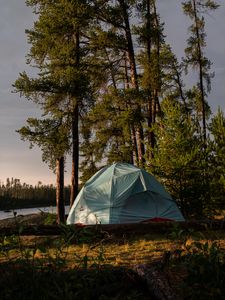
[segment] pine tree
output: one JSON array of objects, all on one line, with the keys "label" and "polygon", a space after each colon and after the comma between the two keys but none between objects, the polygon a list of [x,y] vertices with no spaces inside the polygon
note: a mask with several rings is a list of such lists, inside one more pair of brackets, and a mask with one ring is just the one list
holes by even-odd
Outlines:
[{"label": "pine tree", "polygon": [[211,162],[211,168],[210,170],[212,179],[210,183],[212,192],[213,202],[213,208],[218,210],[218,209],[222,210],[225,206],[225,175],[224,177],[225,171],[225,160],[224,156],[225,146],[225,116],[221,109],[219,108],[217,113],[214,116],[211,121],[209,128],[212,138],[211,147],[212,151]]},{"label": "pine tree", "polygon": [[65,215],[64,196],[64,157],[69,150],[70,146],[68,136],[68,129],[62,118],[57,120],[51,119],[43,119],[41,120],[33,118],[29,118],[27,121],[27,126],[22,127],[18,132],[21,136],[22,140],[26,140],[30,142],[30,146],[31,148],[35,145],[39,146],[42,151],[42,158],[44,162],[48,163],[49,167],[55,171],[57,176],[56,181],[56,197],[57,215],[58,223],[64,222]]},{"label": "pine tree", "polygon": [[[117,74],[111,72],[110,70],[111,76],[110,81],[111,81],[115,90],[120,90],[122,86],[129,89],[130,101],[129,105],[135,112],[136,117],[135,119],[135,123],[130,124],[130,133],[133,143],[132,147],[133,151],[133,158],[136,164],[143,164],[144,158],[144,137],[142,121],[143,121],[139,90],[139,84],[138,80],[136,56],[131,26],[131,22],[133,15],[134,1],[122,1],[110,2],[104,3],[101,7],[100,12],[97,18],[99,26],[97,34],[97,39],[102,42],[102,38],[107,37],[107,42],[104,38],[103,44],[109,55],[107,55],[106,60],[111,62],[116,66]],[[110,84],[109,80],[106,85]]]},{"label": "pine tree", "polygon": [[[155,1],[139,1],[138,10],[142,25],[131,28],[137,4],[133,1],[117,1],[112,3],[107,2],[101,3],[101,8],[97,17],[97,23],[89,32],[91,46],[95,54],[95,60],[104,77],[99,93],[96,99],[96,105],[90,115],[84,123],[91,128],[82,148],[87,155],[85,161],[90,157],[90,150],[99,161],[101,157],[108,157],[108,163],[115,160],[123,160],[142,165],[144,160],[138,158],[149,148],[148,144],[154,145],[152,126],[156,120],[156,113],[160,111],[160,98],[168,87],[176,85],[176,97],[182,97],[182,101],[185,102],[181,77],[181,68],[177,62],[175,57],[164,41],[163,28],[156,7]],[[140,55],[139,48],[134,47],[134,41],[138,38],[142,50]],[[93,162],[90,166],[92,170]]]},{"label": "pine tree", "polygon": [[[209,204],[209,201],[207,193],[208,189],[207,181],[203,180],[204,176],[206,157],[205,158],[206,152],[203,151],[203,144],[199,135],[198,123],[192,116],[187,114],[182,104],[176,101],[166,99],[161,103],[163,115],[155,125],[154,130],[157,142],[154,151],[154,155],[150,169],[166,186],[174,199],[176,199],[186,217],[196,216],[199,217],[203,215],[205,207]],[[201,182],[198,178],[202,178]]]},{"label": "pine tree", "polygon": [[[137,10],[140,15],[142,23],[141,25],[135,27],[135,32],[137,35],[139,41],[143,48],[141,55],[139,57],[140,64],[143,70],[142,78],[141,83],[141,87],[144,88],[146,95],[146,112],[148,132],[148,144],[151,145],[151,149],[154,149],[155,139],[152,129],[152,126],[155,122],[157,114],[160,110],[159,94],[161,90],[162,81],[161,80],[161,67],[160,56],[161,48],[164,43],[163,26],[160,21],[160,18],[157,12],[157,9],[155,1],[149,0],[145,1],[140,1],[137,5]],[[150,159],[152,155],[152,151],[150,151]]]},{"label": "pine tree", "polygon": [[209,93],[211,88],[211,79],[213,75],[209,73],[210,68],[211,64],[210,60],[206,57],[204,53],[204,49],[206,45],[205,20],[204,15],[210,11],[217,9],[219,5],[215,1],[209,0],[188,0],[183,3],[183,8],[184,14],[188,16],[191,20],[193,22],[189,29],[191,34],[187,42],[187,46],[185,50],[186,56],[185,60],[186,68],[191,67],[198,70],[198,74],[199,80],[196,88],[200,91],[197,94],[196,100],[200,99],[199,100],[201,105],[202,129],[202,133],[204,142],[206,143],[207,135],[206,116],[207,118],[207,103],[206,101],[207,93]]},{"label": "pine tree", "polygon": [[162,99],[167,98],[173,100],[181,101],[187,111],[186,95],[182,79],[183,67],[178,61],[170,46],[165,43],[164,26],[157,11],[156,0],[144,0],[138,2],[137,7],[141,22],[140,25],[136,25],[134,31],[138,38],[140,44],[142,48],[140,53],[138,56],[141,70],[140,75],[140,86],[143,90],[145,97],[145,99],[142,104],[144,116],[145,116],[147,125],[145,125],[147,138],[146,142],[148,155],[146,155],[147,159],[147,164],[151,164],[151,159],[153,155],[153,150],[156,142],[153,129],[154,125],[157,121],[157,117],[161,112],[160,103]]},{"label": "pine tree", "polygon": [[90,17],[92,10],[88,1],[79,1],[59,0],[55,1],[39,0],[36,1],[28,0],[27,5],[32,6],[38,15],[38,19],[34,24],[34,29],[26,31],[31,48],[27,58],[30,65],[35,64],[40,70],[38,77],[34,80],[30,78],[25,74],[21,75],[16,84],[17,90],[23,92],[26,88],[26,81],[31,81],[33,86],[36,85],[36,93],[33,87],[32,100],[41,104],[44,111],[50,112],[54,112],[55,108],[63,111],[68,117],[67,119],[70,123],[72,142],[72,164],[71,187],[71,206],[78,192],[79,143],[79,121],[81,112],[90,97],[90,86],[88,65],[86,59],[88,52],[85,31],[90,24]]}]

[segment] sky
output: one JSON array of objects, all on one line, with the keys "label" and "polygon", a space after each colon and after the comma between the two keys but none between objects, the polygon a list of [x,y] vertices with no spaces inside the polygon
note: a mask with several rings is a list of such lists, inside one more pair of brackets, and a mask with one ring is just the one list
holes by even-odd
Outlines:
[{"label": "sky", "polygon": [[[25,30],[31,28],[34,21],[34,16],[31,9],[25,6],[25,0],[0,0],[0,98],[0,181],[5,182],[6,178],[18,178],[23,182],[35,185],[40,181],[45,184],[55,183],[55,176],[45,163],[42,162],[41,155],[41,151],[37,148],[29,149],[29,143],[21,141],[19,135],[16,130],[24,126],[27,118],[38,116],[40,113],[37,106],[23,98],[18,94],[12,92],[13,90],[12,84],[18,77],[20,72],[26,71],[30,72],[30,68],[26,63],[26,55],[30,49],[26,39]],[[218,0],[220,8],[206,17],[207,46],[206,55],[213,62],[212,71],[216,73],[212,83],[212,90],[208,100],[214,113],[219,105],[224,111],[225,107],[225,0]],[[188,18],[183,15],[181,9],[182,0],[158,0],[158,8],[161,16],[161,20],[165,22],[165,27],[166,41],[171,45],[172,49],[176,54],[179,60],[184,56],[185,42],[187,38],[187,28],[190,24]],[[66,183],[69,183],[70,171],[68,170],[65,176]]]}]

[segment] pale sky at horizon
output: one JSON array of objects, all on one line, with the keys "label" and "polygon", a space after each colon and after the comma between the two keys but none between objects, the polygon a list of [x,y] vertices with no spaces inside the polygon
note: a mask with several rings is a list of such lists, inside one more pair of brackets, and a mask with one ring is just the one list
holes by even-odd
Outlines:
[{"label": "pale sky at horizon", "polygon": [[[12,93],[12,84],[17,78],[20,72],[31,69],[26,64],[26,57],[29,47],[26,40],[25,29],[32,27],[34,19],[31,9],[26,7],[25,0],[0,0],[1,7],[0,14],[0,39],[1,43],[0,52],[0,181],[5,182],[7,177],[19,178],[23,182],[30,184],[36,184],[40,181],[46,184],[55,183],[55,176],[45,163],[42,162],[40,149],[29,149],[29,143],[21,141],[19,135],[15,131],[23,126],[28,117],[34,117],[38,114],[38,110],[33,103],[29,102],[25,99],[20,98],[18,94]],[[220,8],[206,17],[207,45],[207,57],[213,62],[212,71],[215,72],[215,77],[212,81],[212,91],[208,99],[211,107],[214,112],[219,104],[224,111],[225,107],[225,4],[225,0],[219,0]],[[187,37],[187,28],[190,21],[182,14],[181,7],[182,0],[158,0],[158,5],[161,18],[165,23],[165,29],[166,39],[179,59],[184,55],[185,42]],[[70,171],[65,174],[66,184],[69,183]]]}]

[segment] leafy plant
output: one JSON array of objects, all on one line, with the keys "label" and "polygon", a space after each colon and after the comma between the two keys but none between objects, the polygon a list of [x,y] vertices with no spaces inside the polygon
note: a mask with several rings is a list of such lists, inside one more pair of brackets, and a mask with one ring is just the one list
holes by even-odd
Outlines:
[{"label": "leafy plant", "polygon": [[56,224],[56,220],[57,218],[56,214],[48,213],[47,212],[46,217],[44,221],[44,224],[47,225],[49,225]]},{"label": "leafy plant", "polygon": [[[122,299],[148,299],[147,290],[140,279],[130,270],[125,268],[116,268],[111,265],[104,265],[105,261],[105,251],[102,241],[98,240],[94,243],[90,242],[87,237],[87,230],[83,230],[73,231],[68,227],[60,237],[49,238],[43,239],[43,243],[39,244],[36,241],[34,246],[29,245],[24,243],[21,236],[2,237],[0,245],[1,255],[3,251],[9,251],[4,264],[0,264],[0,271],[2,275],[0,280],[1,300],[16,299],[29,299],[33,300],[46,299],[72,299],[76,298],[85,299]],[[82,241],[82,234],[84,234],[83,238],[89,243],[84,246],[84,252],[70,252],[71,243]],[[73,260],[73,267],[67,263],[70,259]],[[17,251],[16,255],[10,252],[12,248]],[[92,241],[95,238],[88,233]],[[67,240],[70,234],[72,239]]]},{"label": "leafy plant", "polygon": [[185,258],[185,263],[187,270],[187,276],[185,282],[185,289],[187,290],[187,294],[184,298],[191,299],[225,299],[225,253],[216,242],[210,243],[208,241],[204,243],[198,242],[194,242],[189,249],[189,252]]}]

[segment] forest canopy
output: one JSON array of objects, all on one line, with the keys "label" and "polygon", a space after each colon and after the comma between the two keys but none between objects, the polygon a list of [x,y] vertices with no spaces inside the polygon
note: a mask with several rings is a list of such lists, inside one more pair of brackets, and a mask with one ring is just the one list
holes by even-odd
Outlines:
[{"label": "forest canopy", "polygon": [[[38,70],[36,77],[31,77],[23,71],[14,84],[15,91],[38,104],[43,112],[43,119],[28,118],[26,125],[18,130],[22,138],[29,141],[31,145],[36,144],[43,150],[43,160],[57,172],[58,190],[63,183],[64,161],[69,153],[72,157],[72,170],[70,203],[72,204],[78,192],[79,179],[84,183],[103,165],[119,161],[131,163],[143,168],[152,173],[163,183],[182,209],[185,216],[201,217],[212,214],[215,210],[224,208],[225,182],[224,176],[225,166],[224,150],[225,144],[225,116],[221,109],[213,115],[209,107],[214,99],[210,99],[211,81],[213,77],[212,63],[206,56],[207,38],[205,26],[208,16],[219,7],[216,1],[208,0],[185,0],[178,4],[190,21],[183,59],[177,58],[171,47],[167,42],[164,30],[166,26],[159,14],[156,0],[123,0],[111,1],[99,0],[95,1],[87,0],[26,0],[27,5],[32,7],[37,19],[32,28],[26,31],[30,48],[27,57],[28,64]],[[192,87],[187,86],[185,80],[187,73],[195,75],[196,81]]]}]

